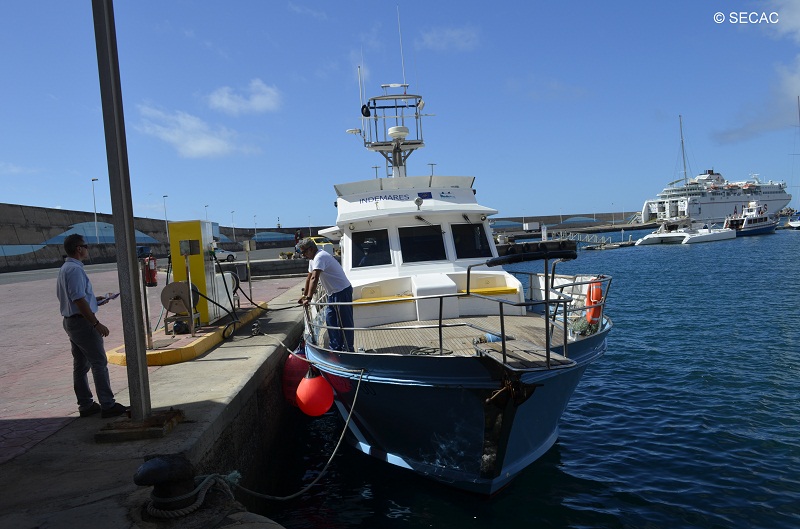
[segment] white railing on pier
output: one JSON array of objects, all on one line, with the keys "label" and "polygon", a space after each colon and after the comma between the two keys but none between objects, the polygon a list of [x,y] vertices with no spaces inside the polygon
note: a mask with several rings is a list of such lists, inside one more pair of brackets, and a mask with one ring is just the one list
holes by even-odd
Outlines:
[{"label": "white railing on pier", "polygon": [[551,233],[551,240],[567,240],[580,242],[590,244],[609,244],[612,240],[610,236],[600,236],[597,234],[580,233],[564,231],[560,231]]}]

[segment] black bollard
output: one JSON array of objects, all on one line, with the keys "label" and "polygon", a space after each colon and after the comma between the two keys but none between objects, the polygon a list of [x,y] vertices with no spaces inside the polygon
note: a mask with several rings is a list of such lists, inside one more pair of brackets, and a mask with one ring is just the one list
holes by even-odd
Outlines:
[{"label": "black bollard", "polygon": [[154,486],[152,494],[153,508],[161,510],[175,510],[184,508],[194,503],[198,494],[182,499],[172,499],[182,497],[192,492],[195,488],[195,472],[193,466],[183,455],[178,454],[149,456],[145,458],[145,463],[140,466],[134,476],[134,483],[141,486]]}]

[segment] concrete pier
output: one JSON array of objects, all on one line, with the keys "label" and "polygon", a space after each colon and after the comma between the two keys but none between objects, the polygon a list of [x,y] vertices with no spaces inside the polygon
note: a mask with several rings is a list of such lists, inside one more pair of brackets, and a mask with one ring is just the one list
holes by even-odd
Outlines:
[{"label": "concrete pier", "polygon": [[[71,369],[72,360],[55,298],[55,280],[50,278],[0,284],[7,301],[0,309],[5,329],[0,355],[0,501],[0,528],[176,527],[175,522],[156,520],[143,511],[152,489],[135,485],[132,478],[146,457],[159,454],[183,454],[201,474],[226,474],[236,469],[243,474],[242,486],[253,486],[254,477],[248,469],[258,468],[280,440],[283,426],[294,412],[283,400],[280,384],[281,366],[287,352],[282,344],[294,348],[302,333],[302,310],[290,307],[300,297],[301,279],[296,277],[253,281],[254,298],[273,309],[257,315],[262,335],[251,336],[250,324],[192,361],[148,368],[153,412],[177,409],[186,417],[161,438],[97,443],[97,434],[104,429],[124,428],[129,418],[101,419],[100,414],[80,419],[72,390]],[[236,502],[224,504],[212,514],[221,520],[215,527],[248,523],[251,528],[281,527],[270,520],[248,513]],[[106,342],[107,351],[122,343],[122,324],[118,305],[104,305],[97,315],[112,331]],[[128,404],[126,367],[108,364],[117,401]],[[116,271],[88,271],[96,292],[116,291]],[[185,528],[208,519],[202,508],[178,525]],[[152,305],[151,316],[157,318],[159,305]],[[250,302],[242,302],[243,310],[261,310],[248,307]],[[159,274],[161,286],[165,275]]]}]

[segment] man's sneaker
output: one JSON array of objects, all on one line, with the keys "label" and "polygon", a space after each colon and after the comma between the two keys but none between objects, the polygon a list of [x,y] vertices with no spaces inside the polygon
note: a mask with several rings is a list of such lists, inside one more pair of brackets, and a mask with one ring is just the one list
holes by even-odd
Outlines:
[{"label": "man's sneaker", "polygon": [[101,417],[104,418],[116,417],[124,414],[128,412],[128,407],[122,405],[116,402],[111,408],[107,409],[103,409],[101,413]]},{"label": "man's sneaker", "polygon": [[90,407],[84,410],[79,410],[80,417],[88,417],[96,414],[101,411],[101,406],[97,402],[93,402]]}]

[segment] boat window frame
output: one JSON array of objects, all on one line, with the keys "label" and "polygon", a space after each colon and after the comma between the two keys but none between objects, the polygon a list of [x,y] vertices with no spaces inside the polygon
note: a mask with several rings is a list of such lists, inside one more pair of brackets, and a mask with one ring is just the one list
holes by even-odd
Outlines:
[{"label": "boat window frame", "polygon": [[[442,224],[434,224],[430,223],[397,227],[398,238],[401,261],[404,264],[431,262],[439,262],[448,260],[445,236],[445,232],[442,228]],[[434,244],[435,248],[431,250],[433,242],[438,242],[441,246]],[[414,234],[424,234],[427,233],[427,237],[422,237]],[[438,239],[435,235],[434,230],[439,232]],[[433,258],[422,258],[430,254]]]},{"label": "boat window frame", "polygon": [[[450,227],[456,259],[466,259],[489,258],[493,257],[491,245],[487,231],[482,223],[462,222],[464,223],[451,223]],[[467,235],[466,239],[476,240],[467,233],[463,234],[459,232],[465,227],[479,230],[479,236],[482,240],[484,248],[484,252],[476,251],[482,248],[476,248],[477,245],[471,245],[459,244],[459,240],[462,235]],[[472,255],[461,255],[470,251],[474,251]]]},{"label": "boat window frame", "polygon": [[[360,269],[378,266],[383,266],[392,265],[393,261],[391,245],[391,236],[388,228],[377,228],[377,229],[353,231],[350,235],[350,249],[351,269]],[[367,245],[369,238],[375,242],[368,245],[371,246],[374,244],[376,251],[368,251]]]}]

